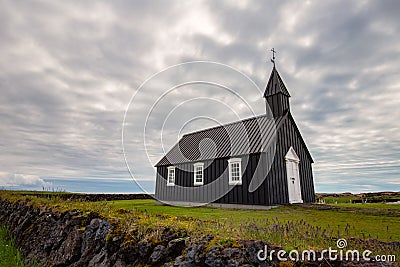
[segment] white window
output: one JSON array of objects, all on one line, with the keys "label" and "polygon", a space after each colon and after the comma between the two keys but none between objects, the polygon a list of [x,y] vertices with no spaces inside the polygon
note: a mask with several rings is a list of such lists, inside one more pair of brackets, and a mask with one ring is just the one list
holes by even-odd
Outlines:
[{"label": "white window", "polygon": [[233,158],[228,160],[229,174],[229,185],[241,185],[242,183],[242,176],[241,163],[241,159],[239,158]]},{"label": "white window", "polygon": [[204,163],[197,163],[195,164],[194,165],[194,185],[196,186],[203,185],[204,183]]},{"label": "white window", "polygon": [[170,166],[169,168],[168,166],[168,173],[167,186],[174,186],[175,184],[175,168],[174,166]]}]

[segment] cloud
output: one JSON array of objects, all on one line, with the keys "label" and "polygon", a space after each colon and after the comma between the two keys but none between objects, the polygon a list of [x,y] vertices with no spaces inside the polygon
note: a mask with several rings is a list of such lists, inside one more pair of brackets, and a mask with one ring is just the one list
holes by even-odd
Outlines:
[{"label": "cloud", "polygon": [[29,187],[48,186],[51,184],[47,182],[46,182],[40,177],[36,175],[17,174],[13,174],[1,172],[0,175],[0,186],[5,187],[25,187],[23,188]]},{"label": "cloud", "polygon": [[[400,179],[400,125],[395,118],[400,117],[398,101],[400,94],[400,53],[398,53],[400,24],[397,11],[400,7],[398,1],[375,2],[371,1],[352,2],[340,1],[268,2],[244,1],[239,4],[223,1],[201,1],[185,4],[180,1],[138,3],[134,1],[36,2],[1,1],[0,6],[0,90],[1,94],[0,103],[0,170],[6,173],[28,173],[36,177],[94,181],[99,178],[125,179],[129,177],[123,158],[121,143],[122,121],[125,109],[132,95],[147,78],[166,67],[190,60],[210,60],[230,65],[245,73],[263,89],[270,71],[269,48],[277,48],[277,67],[291,94],[291,110],[315,160],[314,171],[317,191],[386,190],[390,183],[392,190],[400,190],[393,181]],[[133,160],[138,179],[148,180],[155,176],[143,149],[142,131],[144,125],[133,125],[131,129],[134,155]],[[186,119],[198,116],[205,109],[200,102],[194,102],[169,118],[164,137],[167,144],[173,144]],[[169,109],[160,109],[154,114],[148,142],[154,147],[152,158],[160,157],[159,145],[160,131]],[[146,90],[140,103],[135,103],[141,110],[130,117],[138,120],[166,89],[162,83]],[[230,122],[234,116],[222,105],[213,104],[206,109],[220,123]],[[230,106],[237,108],[240,103],[214,88],[209,88],[203,92],[215,99],[222,99]],[[240,94],[251,101],[258,113],[264,110],[261,96],[251,90],[241,90]],[[172,99],[175,103],[198,96],[198,88],[187,87]],[[200,120],[184,127],[188,131],[211,125],[211,121]],[[184,78],[196,77],[193,72],[187,71],[175,75]],[[214,73],[212,77],[230,77],[225,73]],[[245,109],[239,110],[240,117],[247,114]],[[175,78],[171,76],[165,79],[172,84]]]}]

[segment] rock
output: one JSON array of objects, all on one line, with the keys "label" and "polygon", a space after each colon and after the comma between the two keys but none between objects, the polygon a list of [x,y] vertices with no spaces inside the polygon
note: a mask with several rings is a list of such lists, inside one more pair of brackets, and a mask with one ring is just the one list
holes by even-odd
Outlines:
[{"label": "rock", "polygon": [[[264,242],[260,241],[243,241],[242,244],[248,256],[249,262],[255,264],[262,264],[262,262],[258,259],[257,255],[260,250],[264,250],[266,245]],[[270,251],[270,247],[268,247],[269,249]]]},{"label": "rock", "polygon": [[121,260],[125,262],[130,263],[136,262],[139,258],[139,254],[137,248],[136,243],[132,242],[125,242],[127,243],[122,243],[120,248],[117,252],[112,255],[112,261],[116,261]]},{"label": "rock", "polygon": [[52,253],[50,257],[52,258],[56,265],[62,265],[64,264],[68,265],[78,261],[81,255],[82,238],[80,233],[78,231],[70,229],[72,230],[60,247]]},{"label": "rock", "polygon": [[136,248],[137,254],[138,254],[140,258],[144,259],[148,259],[150,254],[152,250],[152,244],[148,241],[146,240],[142,240],[138,242]]},{"label": "rock", "polygon": [[171,259],[178,257],[176,256],[182,255],[182,253],[186,246],[187,238],[177,238],[179,239],[174,239],[169,242],[167,246],[167,256],[168,254],[167,260],[173,260]]},{"label": "rock", "polygon": [[166,247],[162,245],[158,245],[154,248],[153,252],[150,257],[151,263],[156,264],[154,263],[159,263],[167,257],[168,253],[168,252]]},{"label": "rock", "polygon": [[179,238],[178,234],[172,229],[168,227],[164,228],[161,234],[161,235],[160,239],[164,241],[164,242],[168,242],[174,239],[175,239]]},{"label": "rock", "polygon": [[123,237],[121,236],[113,236],[112,232],[109,237],[108,235],[106,238],[106,246],[107,250],[110,254],[114,254],[116,252],[121,248],[121,244],[123,240]]},{"label": "rock", "polygon": [[205,256],[204,253],[205,247],[204,243],[197,244],[193,243],[195,244],[190,244],[186,251],[185,259],[181,266],[187,266],[187,264],[195,264],[199,265],[203,263],[204,261]]},{"label": "rock", "polygon": [[108,254],[105,248],[103,248],[100,252],[91,259],[88,265],[88,267],[106,267],[111,266],[110,259],[109,261]]},{"label": "rock", "polygon": [[161,245],[157,245],[154,249],[150,257],[150,260],[152,264],[161,263],[161,262],[170,261],[179,255],[181,255],[183,250],[185,247],[185,243],[186,239],[184,238],[180,238],[169,241],[167,246]]},{"label": "rock", "polygon": [[[114,263],[113,267],[122,267],[131,266],[129,265],[128,265],[120,259],[119,259]],[[134,266],[133,264],[132,266]]]},{"label": "rock", "polygon": [[91,220],[90,224],[86,228],[82,238],[81,257],[77,264],[84,264],[89,263],[90,260],[101,251],[102,248],[105,247],[105,242],[107,234],[111,231],[111,224],[108,222],[99,218],[96,218]]}]

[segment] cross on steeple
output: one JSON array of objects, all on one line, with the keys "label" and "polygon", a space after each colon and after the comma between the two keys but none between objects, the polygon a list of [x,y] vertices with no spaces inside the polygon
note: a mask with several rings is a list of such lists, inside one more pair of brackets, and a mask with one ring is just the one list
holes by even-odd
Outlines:
[{"label": "cross on steeple", "polygon": [[271,61],[274,65],[275,68],[275,54],[276,52],[274,48],[271,49],[273,56],[271,60]]},{"label": "cross on steeple", "polygon": [[[274,65],[264,93],[264,97],[266,101],[266,111],[267,115],[271,116],[271,115],[275,118],[282,116],[290,110],[289,99],[290,95],[275,66],[275,61],[276,57],[275,56],[276,50],[273,48],[271,49],[272,55],[271,61]],[[272,112],[272,114],[269,113]]]}]

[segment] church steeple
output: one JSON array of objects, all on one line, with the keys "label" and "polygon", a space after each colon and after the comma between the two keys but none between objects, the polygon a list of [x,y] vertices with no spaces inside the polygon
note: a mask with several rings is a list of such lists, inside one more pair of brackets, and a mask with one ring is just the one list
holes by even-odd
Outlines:
[{"label": "church steeple", "polygon": [[[266,111],[268,115],[270,109],[272,113],[271,115],[275,118],[282,116],[286,111],[290,110],[289,99],[290,95],[279,74],[275,66],[275,56],[274,54],[271,60],[274,65],[268,82],[264,93],[264,97],[266,100]],[[274,49],[270,50],[275,54],[275,51]]]}]

